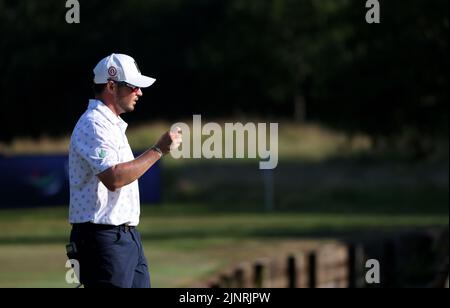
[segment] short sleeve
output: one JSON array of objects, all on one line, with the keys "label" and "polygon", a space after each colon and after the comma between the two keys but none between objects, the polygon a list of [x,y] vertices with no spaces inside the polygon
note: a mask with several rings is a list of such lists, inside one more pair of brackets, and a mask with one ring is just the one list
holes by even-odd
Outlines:
[{"label": "short sleeve", "polygon": [[114,137],[112,128],[109,128],[103,124],[93,121],[84,121],[76,132],[73,142],[76,151],[88,164],[95,175],[96,175],[119,163],[119,149]]}]

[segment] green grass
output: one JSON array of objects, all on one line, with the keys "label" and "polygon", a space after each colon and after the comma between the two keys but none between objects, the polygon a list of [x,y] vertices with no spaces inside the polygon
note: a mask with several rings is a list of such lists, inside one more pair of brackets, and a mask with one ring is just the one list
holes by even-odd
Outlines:
[{"label": "green grass", "polygon": [[[292,158],[301,159],[307,161],[317,161],[329,158],[338,155],[348,155],[357,154],[369,150],[372,144],[371,139],[364,135],[357,135],[350,137],[342,132],[332,130],[317,124],[300,124],[289,121],[284,121],[279,123],[279,128],[278,151],[280,159],[287,159]],[[23,154],[50,154],[59,153],[63,154],[67,153],[70,140],[69,136],[54,138],[43,136],[37,139],[27,138],[18,138],[7,144],[0,142],[0,154],[10,155]],[[170,129],[172,123],[161,121],[155,121],[147,124],[135,125],[131,125],[127,131],[127,135],[131,148],[136,151],[145,150],[155,143],[164,132]],[[234,123],[239,121],[237,120],[202,119],[202,123],[213,122],[218,122],[224,130],[224,123]],[[176,122],[183,122],[190,126],[191,132],[191,146],[192,144],[192,118],[187,118]],[[250,122],[270,122],[267,120],[249,119],[241,122],[245,123]],[[166,159],[168,164],[178,165],[181,160]],[[197,162],[197,160],[183,160],[183,163]],[[202,136],[202,141],[206,140],[209,136]],[[185,144],[189,140],[184,140]]]},{"label": "green grass", "polygon": [[[434,226],[448,224],[448,213],[444,208],[439,212],[425,214],[411,210],[410,213],[383,214],[363,213],[330,213],[276,212],[272,213],[258,212],[245,212],[235,213],[223,211],[219,208],[212,212],[198,204],[187,204],[143,206],[141,216],[140,231],[145,240],[156,240],[194,238],[220,238],[249,239],[273,237],[279,237],[283,238],[309,236],[336,236],[351,234],[355,232],[368,232],[372,230],[385,231],[401,228]],[[41,243],[64,242],[68,237],[70,229],[66,218],[67,208],[48,208],[44,209],[1,210],[0,222],[2,229],[0,237],[0,243]]]},{"label": "green grass", "polygon": [[[333,241],[337,238],[345,239],[372,236],[381,236],[385,233],[401,230],[444,226],[448,224],[448,214],[398,214],[394,215],[376,214],[334,214],[291,212],[283,213],[274,213],[248,212],[234,213],[218,210],[214,213],[203,210],[203,206],[195,204],[166,205],[160,206],[144,206],[139,229],[142,234],[146,255],[149,260],[153,286],[158,287],[179,287],[194,286],[218,271],[230,265],[264,256],[271,256],[313,247],[323,242]],[[0,210],[0,224],[2,231],[0,238],[0,287],[75,287],[64,282],[66,258],[64,248],[70,229],[66,219],[67,208],[47,208],[43,209]]]},{"label": "green grass", "polygon": [[[282,122],[279,128],[279,165],[273,172],[274,210],[268,211],[265,207],[264,175],[258,168],[259,159],[219,160],[177,160],[167,157],[161,162],[164,205],[143,206],[139,229],[142,235],[146,254],[150,264],[153,285],[157,287],[176,287],[191,286],[232,264],[274,254],[283,254],[296,249],[305,249],[326,241],[367,238],[378,239],[389,233],[405,230],[442,227],[448,225],[448,159],[412,164],[406,161],[377,160],[367,154],[371,149],[371,139],[365,136],[350,136],[312,124],[304,125]],[[57,208],[0,210],[0,287],[73,287],[64,283],[66,260],[64,246],[69,237],[70,227],[67,221],[68,207]],[[10,145],[0,144],[0,153],[10,154],[67,152],[68,138],[56,140],[44,137],[40,140],[16,140]],[[155,142],[159,135],[170,127],[170,123],[159,122],[130,128],[127,135],[133,149],[144,149]],[[213,119],[201,119],[207,123]]]},{"label": "green grass", "polygon": [[[183,287],[196,286],[218,271],[243,261],[250,261],[262,256],[274,256],[274,250],[279,253],[309,249],[316,246],[320,243],[329,242],[324,240],[319,241],[271,240],[247,240],[224,238],[211,238],[205,239],[191,238],[180,240],[144,240],[143,244],[146,256],[149,262],[152,283],[154,287]],[[61,242],[52,244],[22,244],[0,245],[0,268],[1,272],[0,287],[55,287],[59,288],[76,287],[65,282],[65,274],[67,270],[65,263],[67,259],[64,254],[64,247]]]}]

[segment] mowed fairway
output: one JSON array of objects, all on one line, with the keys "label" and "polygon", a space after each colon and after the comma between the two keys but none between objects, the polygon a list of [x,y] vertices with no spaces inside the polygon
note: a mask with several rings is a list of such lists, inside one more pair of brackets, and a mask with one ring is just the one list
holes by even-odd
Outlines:
[{"label": "mowed fairway", "polygon": [[[194,209],[189,214],[189,206],[164,205],[155,207],[144,206],[140,226],[154,287],[183,287],[194,286],[222,269],[242,261],[250,261],[261,257],[282,256],[301,249],[310,249],[325,242],[333,241],[337,238],[352,238],[410,228],[421,228],[448,225],[448,213],[412,215],[350,214],[329,214],[292,212],[286,213],[203,213]],[[23,210],[0,210],[0,223],[2,230],[0,237],[0,287],[75,287],[65,283],[66,259],[64,248],[70,229],[66,220],[67,208],[54,208]]]}]

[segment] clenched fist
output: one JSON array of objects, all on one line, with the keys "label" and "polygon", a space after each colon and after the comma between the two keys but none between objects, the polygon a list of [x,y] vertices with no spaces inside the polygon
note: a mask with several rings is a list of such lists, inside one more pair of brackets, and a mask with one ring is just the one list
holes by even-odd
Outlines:
[{"label": "clenched fist", "polygon": [[182,138],[181,129],[178,127],[174,128],[169,134],[172,140],[172,145],[171,143],[170,150],[178,149],[177,148],[181,145],[182,141]]},{"label": "clenched fist", "polygon": [[167,132],[163,134],[155,145],[157,147],[161,150],[163,154],[166,154],[172,150],[178,148],[182,142],[181,128],[177,127],[171,131]]}]

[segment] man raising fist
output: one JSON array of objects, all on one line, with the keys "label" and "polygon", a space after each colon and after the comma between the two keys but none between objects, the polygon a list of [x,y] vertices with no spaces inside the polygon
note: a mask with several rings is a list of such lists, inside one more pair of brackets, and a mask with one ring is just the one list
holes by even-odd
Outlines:
[{"label": "man raising fist", "polygon": [[133,111],[137,102],[143,94],[141,89],[148,87],[154,83],[155,79],[142,75],[132,57],[121,54],[112,54],[100,61],[94,69],[94,85],[95,99],[90,100],[87,111],[81,116],[72,133],[69,152],[70,200],[69,221],[72,225],[70,240],[70,258],[75,257],[79,263],[80,273],[80,282],[86,287],[150,287],[150,278],[147,261],[144,255],[140,235],[135,227],[139,224],[140,206],[138,184],[137,180],[156,162],[171,150],[178,147],[182,141],[180,129],[163,134],[157,142],[139,157],[134,158],[125,133],[128,124],[121,119],[120,114]]}]

